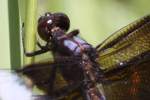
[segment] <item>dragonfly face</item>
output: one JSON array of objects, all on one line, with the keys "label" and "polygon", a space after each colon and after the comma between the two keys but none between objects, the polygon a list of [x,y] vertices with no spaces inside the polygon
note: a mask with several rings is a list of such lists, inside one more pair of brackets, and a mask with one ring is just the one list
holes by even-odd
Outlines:
[{"label": "dragonfly face", "polygon": [[[85,41],[78,36],[79,32],[78,30],[74,30],[67,34],[65,34],[69,27],[70,22],[68,17],[62,13],[47,13],[39,19],[38,24],[38,32],[40,37],[45,40],[47,44],[45,46],[41,46],[38,42],[38,46],[42,49],[34,52],[32,54],[24,53],[28,56],[34,56],[48,51],[52,51],[54,56],[54,62],[35,64],[30,65],[20,70],[22,73],[32,79],[35,84],[49,95],[57,99],[66,97],[67,100],[74,100],[72,99],[77,98],[89,100],[106,100],[104,99],[113,100],[122,100],[131,99],[133,100],[150,99],[150,97],[146,94],[150,93],[149,89],[150,89],[149,85],[150,81],[148,77],[150,70],[150,16],[144,17],[132,23],[127,26],[116,32],[103,42],[96,47],[95,48],[90,44]],[[101,83],[104,91],[100,90],[97,86]]]},{"label": "dragonfly face", "polygon": [[67,15],[66,15],[62,13],[54,13],[56,14],[49,13],[45,13],[45,15],[40,17],[38,21],[38,33],[41,38],[46,41],[53,35],[52,29],[54,29],[54,27],[59,27],[61,30],[66,31],[68,30],[70,25],[70,21]]}]

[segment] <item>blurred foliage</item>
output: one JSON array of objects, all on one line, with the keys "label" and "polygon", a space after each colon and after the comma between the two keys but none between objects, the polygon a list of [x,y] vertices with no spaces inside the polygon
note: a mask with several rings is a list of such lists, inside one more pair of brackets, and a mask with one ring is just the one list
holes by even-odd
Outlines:
[{"label": "blurred foliage", "polygon": [[9,10],[8,6],[8,2],[5,0],[1,0],[0,3],[0,23],[1,21],[0,25],[0,29],[1,27],[0,32],[1,35],[0,40],[0,47],[1,45],[0,54],[0,68],[10,68],[11,61],[10,60],[9,41],[9,37],[8,39],[9,35],[9,22],[8,18],[9,20],[8,14],[8,10]]},{"label": "blurred foliage", "polygon": [[0,0],[0,23],[1,21],[0,26],[1,30],[0,31],[1,36],[0,39],[0,47],[1,45],[0,54],[0,68],[3,69],[3,68],[7,69],[16,68],[20,67],[20,44],[19,37],[20,39],[19,34],[19,15],[18,8],[19,10],[18,5],[18,0]]},{"label": "blurred foliage", "polygon": [[[37,0],[26,0],[25,18],[24,25],[24,32],[23,37],[24,37],[23,41],[24,39],[23,43],[24,41],[24,47],[26,52],[31,52],[35,51],[36,38],[37,24],[37,19],[36,21],[37,13]],[[24,56],[23,62],[25,63],[23,64],[29,64],[34,62],[34,57],[30,57]]]},{"label": "blurred foliage", "polygon": [[12,0],[8,1],[8,6],[9,10],[8,8],[9,12],[8,10],[9,16],[9,34],[10,50],[10,54],[11,64],[11,68],[14,69],[19,68],[21,65],[21,59],[20,46],[20,42],[19,38],[20,38],[19,30],[20,32],[19,27],[19,12],[18,1],[16,0],[10,1]]}]

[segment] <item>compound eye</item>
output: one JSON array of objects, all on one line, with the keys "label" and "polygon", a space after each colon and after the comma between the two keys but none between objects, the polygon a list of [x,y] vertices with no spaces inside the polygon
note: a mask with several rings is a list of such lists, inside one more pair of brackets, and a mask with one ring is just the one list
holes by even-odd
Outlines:
[{"label": "compound eye", "polygon": [[[52,15],[53,16],[50,12],[48,12],[46,13],[38,19],[38,23],[41,23],[47,21],[48,19],[52,19]],[[50,22],[49,20],[48,22]]]},{"label": "compound eye", "polygon": [[38,27],[38,33],[41,38],[46,41],[48,41],[50,39],[51,33],[51,27],[48,26],[52,26],[52,20],[51,19],[47,19],[47,17],[44,18],[40,20],[39,18]]},{"label": "compound eye", "polygon": [[47,25],[50,25],[54,22],[50,19],[48,20],[47,21]]},{"label": "compound eye", "polygon": [[54,18],[55,22],[54,21],[55,25],[56,26],[60,28],[65,31],[67,31],[68,30],[70,26],[70,22],[69,18],[66,14],[62,13],[55,13],[53,14]]},{"label": "compound eye", "polygon": [[61,30],[66,31],[68,30],[70,25],[70,21],[67,15],[63,13],[53,13],[53,14],[49,12],[48,12],[43,15],[45,16],[41,16],[38,21],[38,33],[43,40],[47,41],[52,36],[51,32],[52,34],[51,30],[56,27],[59,27]]},{"label": "compound eye", "polygon": [[38,19],[38,23],[43,22],[45,18],[46,17],[42,16]]}]

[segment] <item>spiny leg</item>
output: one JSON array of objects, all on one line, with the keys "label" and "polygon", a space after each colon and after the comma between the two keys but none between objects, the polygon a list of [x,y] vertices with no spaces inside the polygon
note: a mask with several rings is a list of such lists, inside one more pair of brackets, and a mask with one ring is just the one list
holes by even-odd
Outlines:
[{"label": "spiny leg", "polygon": [[24,22],[22,25],[22,42],[24,54],[29,57],[35,56],[41,54],[48,52],[50,49],[46,46],[48,46],[48,42],[45,46],[42,46],[38,41],[37,44],[40,49],[40,50],[35,51],[31,52],[26,52],[25,46],[24,43],[24,37],[23,39],[24,35],[24,31],[23,33],[24,26]]}]

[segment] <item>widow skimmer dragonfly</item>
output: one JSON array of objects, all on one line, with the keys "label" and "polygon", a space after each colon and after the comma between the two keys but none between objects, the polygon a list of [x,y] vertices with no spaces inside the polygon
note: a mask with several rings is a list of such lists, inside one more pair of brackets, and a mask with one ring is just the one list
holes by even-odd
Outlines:
[{"label": "widow skimmer dragonfly", "polygon": [[39,43],[37,43],[40,48],[40,50],[31,53],[25,52],[25,56],[33,56],[41,54],[50,51],[52,52],[54,57],[54,61],[49,62],[45,63],[41,63],[28,65],[22,69],[17,71],[30,78],[37,87],[42,90],[48,95],[50,100],[85,100],[146,100],[150,100],[150,77],[149,79],[150,73],[150,16],[146,16],[142,18],[137,20],[121,29],[113,34],[109,37],[103,42],[96,47],[94,47],[78,36],[80,30],[74,30],[66,34],[65,34],[69,28],[70,22],[68,16],[62,13],[52,13],[48,12],[39,18],[38,23],[38,33],[41,38],[46,41],[46,45],[44,47]]}]

